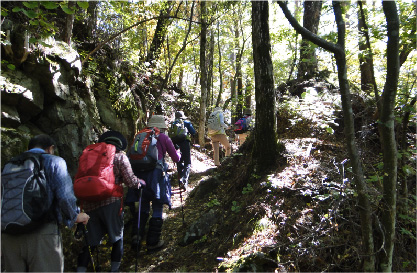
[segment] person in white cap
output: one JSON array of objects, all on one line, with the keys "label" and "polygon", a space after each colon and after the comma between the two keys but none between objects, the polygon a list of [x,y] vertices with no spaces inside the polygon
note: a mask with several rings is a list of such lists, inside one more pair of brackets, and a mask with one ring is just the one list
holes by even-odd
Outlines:
[{"label": "person in white cap", "polygon": [[224,122],[224,115],[221,107],[216,107],[210,115],[208,121],[208,134],[211,139],[213,148],[213,156],[215,166],[220,166],[219,156],[219,152],[220,142],[224,146],[226,150],[225,155],[228,156],[231,154],[231,147],[227,136],[225,130],[230,127]]},{"label": "person in white cap", "polygon": [[[162,233],[163,217],[163,205],[165,204],[171,207],[170,197],[162,193],[167,188],[161,188],[171,184],[164,183],[166,178],[165,174],[168,168],[167,164],[163,161],[167,152],[175,164],[180,161],[180,156],[177,152],[171,139],[164,133],[167,128],[164,115],[153,115],[150,119],[146,127],[150,128],[154,128],[156,132],[159,132],[157,139],[158,159],[158,163],[156,168],[148,171],[136,170],[133,165],[133,170],[135,174],[146,182],[146,186],[143,190],[141,202],[141,207],[139,223],[140,223],[139,231],[134,228],[133,230],[132,246],[135,247],[139,240],[139,246],[146,235],[145,227],[149,217],[152,203],[152,216],[149,221],[149,227],[146,240],[147,250],[151,252],[159,250],[164,247],[164,241],[160,239]],[[126,196],[126,204],[133,204],[139,200],[139,191],[131,189]],[[133,213],[134,221],[137,228],[138,213]],[[171,193],[171,188],[169,188],[168,193]],[[131,205],[131,211],[135,207]],[[138,232],[140,234],[134,234]]]}]

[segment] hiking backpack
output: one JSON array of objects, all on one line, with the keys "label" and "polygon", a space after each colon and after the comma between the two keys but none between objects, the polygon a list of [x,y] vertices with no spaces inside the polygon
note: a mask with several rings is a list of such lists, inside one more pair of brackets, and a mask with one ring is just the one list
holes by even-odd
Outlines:
[{"label": "hiking backpack", "polygon": [[139,171],[146,171],[151,170],[155,168],[157,164],[158,157],[157,140],[160,133],[159,129],[155,127],[151,128],[146,128],[142,130],[137,133],[131,146],[128,152],[128,156],[133,170],[135,174]]},{"label": "hiking backpack", "polygon": [[171,123],[168,133],[169,136],[174,144],[177,144],[182,142],[186,140],[187,138],[188,130],[185,126],[183,121],[179,119],[177,119]]},{"label": "hiking backpack", "polygon": [[241,117],[236,123],[235,121],[234,127],[234,131],[236,134],[240,134],[244,133],[248,130],[247,125],[247,121],[245,117]]},{"label": "hiking backpack", "polygon": [[80,157],[78,170],[74,182],[74,193],[77,198],[82,201],[101,201],[111,197],[123,197],[123,186],[115,184],[115,177],[113,169],[114,160],[116,149],[114,145],[103,142],[98,143],[89,145],[83,151]]},{"label": "hiking backpack", "polygon": [[9,161],[5,166],[1,175],[1,230],[6,233],[13,234],[19,234],[26,233],[40,226],[45,222],[44,219],[51,213],[51,204],[48,197],[50,191],[45,174],[42,153],[37,153],[25,152]]},{"label": "hiking backpack", "polygon": [[220,118],[220,111],[216,111],[211,113],[208,119],[208,134],[210,135],[214,135],[218,133],[221,129]]}]

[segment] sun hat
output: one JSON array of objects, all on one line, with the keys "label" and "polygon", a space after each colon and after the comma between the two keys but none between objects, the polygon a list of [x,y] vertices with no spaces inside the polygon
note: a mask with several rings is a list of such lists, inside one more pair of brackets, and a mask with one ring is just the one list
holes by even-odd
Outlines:
[{"label": "sun hat", "polygon": [[116,146],[117,150],[125,150],[127,146],[127,141],[125,137],[119,132],[110,130],[102,134],[99,138],[98,142],[104,142],[108,144],[112,144]]},{"label": "sun hat", "polygon": [[166,129],[167,127],[165,123],[165,119],[163,115],[153,115],[148,122],[147,127],[156,127],[160,129]]},{"label": "sun hat", "polygon": [[178,119],[187,119],[187,118],[184,113],[183,111],[177,111],[175,114],[175,118]]}]

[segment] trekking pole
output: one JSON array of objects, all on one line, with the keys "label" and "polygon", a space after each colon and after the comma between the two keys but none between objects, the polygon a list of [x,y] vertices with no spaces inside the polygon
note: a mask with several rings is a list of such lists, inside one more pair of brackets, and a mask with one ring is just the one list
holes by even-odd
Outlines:
[{"label": "trekking pole", "polygon": [[[92,254],[90,245],[88,243],[87,236],[86,236],[88,232],[87,228],[85,227],[87,226],[81,223],[77,224],[79,225],[83,225],[83,229],[82,230],[84,236],[85,242],[85,243],[88,249],[90,258],[91,260],[94,272],[97,272],[95,267],[94,260]],[[77,227],[78,229],[78,226]]]},{"label": "trekking pole", "polygon": [[136,272],[137,272],[138,266],[138,259],[140,248],[139,243],[140,243],[139,239],[140,235],[140,222],[141,206],[142,190],[143,192],[142,185],[139,191],[138,216],[138,229],[137,234],[136,251],[135,271]]},{"label": "trekking pole", "polygon": [[185,226],[185,217],[183,205],[182,190],[180,186],[180,175],[178,172],[178,178],[179,176],[178,182],[179,180],[179,186],[180,198],[181,204],[182,216],[183,226]]}]

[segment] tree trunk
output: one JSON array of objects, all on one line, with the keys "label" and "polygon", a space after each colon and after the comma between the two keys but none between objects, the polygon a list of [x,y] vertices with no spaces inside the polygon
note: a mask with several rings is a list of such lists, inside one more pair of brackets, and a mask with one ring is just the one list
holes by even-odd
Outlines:
[{"label": "tree trunk", "polygon": [[[72,35],[73,26],[75,14],[75,12],[72,14],[67,14],[66,16],[65,23],[65,27],[62,36],[62,40],[69,45],[71,45],[71,41]],[[71,1],[68,2],[68,7],[69,9],[73,9],[75,7],[76,3],[77,2]]]},{"label": "tree trunk", "polygon": [[257,172],[262,172],[268,169],[271,165],[275,163],[278,156],[277,147],[275,104],[276,98],[274,86],[273,71],[273,66],[271,58],[271,48],[269,30],[269,6],[268,1],[252,1],[252,35],[255,84],[256,116],[256,124],[254,133],[255,141],[253,149],[253,162]]},{"label": "tree trunk", "polygon": [[395,117],[394,114],[395,101],[397,92],[400,64],[399,53],[399,19],[396,4],[396,2],[387,1],[383,1],[383,9],[387,23],[387,35],[388,39],[387,46],[387,75],[382,98],[382,108],[380,114],[379,130],[380,134],[383,153],[384,172],[383,183],[383,197],[381,201],[383,230],[385,234],[384,251],[379,251],[379,267],[382,272],[392,272],[392,259],[394,247],[396,216],[397,166],[398,162],[397,149],[397,145],[395,137],[394,122]]},{"label": "tree trunk", "polygon": [[220,43],[220,30],[219,23],[217,23],[217,36],[219,59],[218,64],[219,62],[218,68],[219,66],[219,71],[220,87],[218,96],[216,102],[215,107],[218,107],[220,104],[221,97],[223,92],[223,81],[222,62],[222,49]]},{"label": "tree trunk", "polygon": [[206,13],[206,1],[201,1],[200,6],[201,10],[200,17],[201,24],[200,47],[200,84],[201,88],[200,109],[199,132],[199,142],[200,146],[204,147],[205,143],[205,132],[206,112],[207,90],[207,80],[206,57],[207,32]]},{"label": "tree trunk", "polygon": [[169,3],[169,5],[162,10],[160,12],[160,18],[157,23],[154,36],[147,56],[146,61],[150,63],[158,58],[161,51],[161,48],[164,43],[165,35],[166,37],[167,28],[170,22],[168,18],[169,15],[174,5],[175,4]]},{"label": "tree trunk", "polygon": [[363,173],[362,166],[359,155],[355,138],[353,115],[351,97],[348,81],[345,51],[345,26],[340,2],[334,1],[333,6],[335,16],[336,24],[338,28],[338,40],[337,44],[331,43],[319,37],[305,28],[301,27],[297,21],[290,13],[287,6],[284,2],[278,2],[286,17],[297,32],[317,45],[322,47],[327,50],[334,53],[338,69],[338,73],[339,85],[341,96],[345,128],[344,129],[350,161],[353,173],[353,183],[358,194],[358,200],[361,219],[361,224],[364,252],[364,257],[363,270],[371,272],[375,270],[374,242],[373,238],[371,213],[372,211],[370,204]]},{"label": "tree trunk", "polygon": [[373,91],[375,95],[375,100],[379,109],[379,95],[374,74],[373,57],[370,41],[368,27],[366,21],[366,13],[363,7],[366,2],[362,1],[358,1],[359,10],[358,15],[358,27],[361,37],[359,40],[359,60],[361,75],[361,90],[370,95]]},{"label": "tree trunk", "polygon": [[237,85],[236,94],[236,99],[237,97],[235,111],[232,120],[232,124],[234,124],[242,115],[242,109],[243,109],[242,105],[243,89],[242,77],[241,56],[242,52],[241,52],[239,40],[240,38],[239,24],[239,20],[236,20],[234,25],[235,31],[235,51],[237,51],[237,53],[235,61],[235,77]]},{"label": "tree trunk", "polygon": [[[300,48],[300,60],[298,70],[298,79],[307,78],[311,78],[317,71],[317,60],[314,47],[309,41],[303,37]],[[322,1],[304,1],[304,7],[303,26],[308,30],[317,35],[322,5]]]}]

